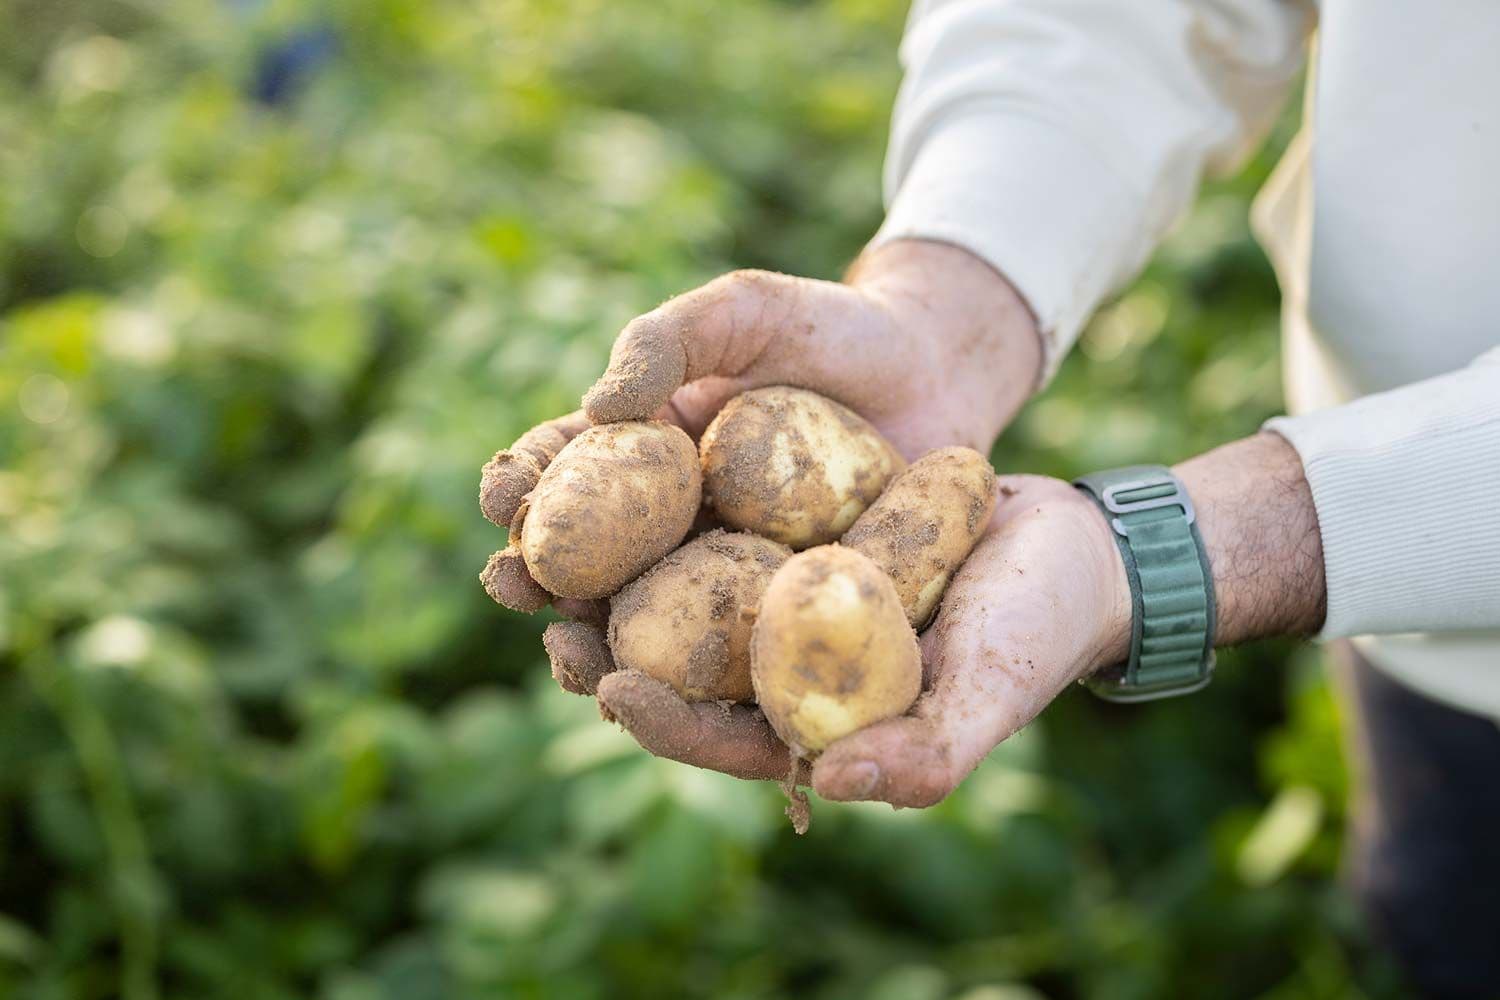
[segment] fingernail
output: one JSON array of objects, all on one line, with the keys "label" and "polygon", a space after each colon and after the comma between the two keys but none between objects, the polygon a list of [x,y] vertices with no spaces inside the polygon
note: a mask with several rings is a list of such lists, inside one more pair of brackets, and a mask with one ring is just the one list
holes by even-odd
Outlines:
[{"label": "fingernail", "polygon": [[847,786],[853,798],[860,799],[866,799],[874,792],[881,778],[881,771],[875,763],[870,761],[860,761],[850,766],[846,771]]}]

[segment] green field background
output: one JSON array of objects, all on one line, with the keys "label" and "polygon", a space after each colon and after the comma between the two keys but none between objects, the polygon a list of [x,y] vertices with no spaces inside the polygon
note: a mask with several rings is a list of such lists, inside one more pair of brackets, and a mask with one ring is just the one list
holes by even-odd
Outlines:
[{"label": "green field background", "polygon": [[[995,753],[951,799],[923,813],[814,802],[812,832],[794,837],[775,790],[656,761],[550,680],[538,637],[550,616],[514,616],[486,599],[476,574],[504,538],[476,509],[479,465],[532,423],[575,407],[625,321],[669,295],[740,265],[836,278],[879,223],[879,171],[905,11],[899,0],[688,2],[13,0],[0,6],[0,997],[411,1000],[448,997],[967,1000],[1393,996],[1393,986],[1336,884],[1347,786],[1335,709],[1315,648],[1265,643],[1223,655],[1217,684],[1189,701],[1119,709],[1071,692]],[[996,467],[1066,475],[1139,460],[1173,461],[1251,431],[1280,407],[1276,284],[1246,225],[1249,201],[1297,123],[1291,116],[1241,176],[1212,184],[1136,284],[1097,316],[1052,389],[1028,408],[994,451]]]}]

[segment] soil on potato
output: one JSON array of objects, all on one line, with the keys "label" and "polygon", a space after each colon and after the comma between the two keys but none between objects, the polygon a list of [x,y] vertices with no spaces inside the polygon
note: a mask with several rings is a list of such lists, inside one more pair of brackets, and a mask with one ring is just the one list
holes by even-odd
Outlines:
[{"label": "soil on potato", "polygon": [[[774,502],[779,491],[770,483],[766,475],[773,451],[773,444],[776,433],[784,424],[782,417],[788,407],[779,401],[759,400],[753,406],[765,415],[759,419],[754,415],[733,419],[734,446],[719,449],[721,462],[713,475],[712,495],[716,510],[738,509],[753,501],[764,507]],[[751,402],[743,401],[741,405],[748,407]]]},{"label": "soil on potato", "polygon": [[[813,444],[804,436],[799,413],[814,423],[829,418],[836,421],[852,441],[863,441],[877,434],[867,422],[835,401],[827,400],[828,409],[811,409],[773,394],[787,387],[773,387],[738,396],[718,419],[716,465],[705,484],[717,511],[758,511],[769,519],[761,530],[776,528],[774,511],[826,511],[830,515],[842,505],[842,498],[834,494],[823,476],[810,475],[818,465]],[[887,472],[870,463],[857,466],[851,493],[867,505],[875,500],[889,479]],[[789,457],[796,473],[790,480],[777,482],[768,475],[774,455],[779,451]],[[788,439],[778,448],[777,437],[784,435]],[[818,531],[825,532],[828,525],[818,525]]]},{"label": "soil on potato", "polygon": [[[569,450],[553,462],[531,496],[528,523],[536,519],[547,533],[548,548],[537,552],[532,535],[523,533],[523,544],[534,576],[569,596],[599,597],[628,583],[680,542],[698,508],[695,494],[691,511],[681,511],[684,495],[696,493],[696,454],[681,430],[662,425],[665,435],[623,430],[640,424],[595,426],[574,439],[569,448],[584,448],[595,474],[554,477],[551,472],[584,457]],[[603,511],[591,508],[590,498],[608,499]]]},{"label": "soil on potato", "polygon": [[729,637],[725,631],[716,629],[703,634],[690,652],[683,677],[685,684],[692,689],[711,692],[718,690],[722,686],[730,665]]}]

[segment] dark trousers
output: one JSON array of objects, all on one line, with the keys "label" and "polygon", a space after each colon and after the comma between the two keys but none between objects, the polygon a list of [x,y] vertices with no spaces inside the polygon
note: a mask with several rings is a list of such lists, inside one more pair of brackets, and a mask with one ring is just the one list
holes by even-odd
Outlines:
[{"label": "dark trousers", "polygon": [[1371,666],[1346,642],[1333,648],[1351,717],[1355,796],[1348,871],[1354,891],[1377,943],[1389,951],[1421,996],[1439,998],[1500,998],[1500,728],[1493,719],[1458,711],[1415,693]]}]

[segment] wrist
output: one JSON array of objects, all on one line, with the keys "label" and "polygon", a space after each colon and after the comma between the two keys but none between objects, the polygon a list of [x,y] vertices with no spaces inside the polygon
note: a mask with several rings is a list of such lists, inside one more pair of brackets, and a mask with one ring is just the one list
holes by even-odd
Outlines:
[{"label": "wrist", "polygon": [[[1167,485],[1159,479],[1142,483],[1137,469],[1095,474],[1080,481],[1127,524],[1128,542],[1117,541],[1110,514],[1090,501],[1089,548],[1097,564],[1111,551],[1108,595],[1096,632],[1095,655],[1085,659],[1079,676],[1129,660],[1134,676],[1134,615],[1141,611],[1132,592],[1136,571],[1125,567],[1148,551],[1158,579],[1157,611],[1150,611],[1152,590],[1146,588],[1146,634],[1159,640],[1155,670],[1169,686],[1188,682],[1189,676],[1172,677],[1180,668],[1181,638],[1194,635],[1183,616],[1205,610],[1187,601],[1187,573],[1207,586],[1208,635],[1197,633],[1196,642],[1209,637],[1218,646],[1269,636],[1315,632],[1325,613],[1326,601],[1320,538],[1314,504],[1297,452],[1279,435],[1264,433],[1225,446],[1175,467],[1176,493],[1145,493]],[[1183,493],[1189,502],[1198,553],[1190,570],[1181,561],[1182,532],[1170,519],[1147,513],[1160,506],[1175,507]],[[1136,548],[1137,533],[1142,532],[1145,548]]]},{"label": "wrist", "polygon": [[1217,643],[1227,645],[1273,635],[1306,635],[1318,631],[1327,610],[1321,537],[1311,492],[1297,451],[1276,433],[1264,432],[1200,455],[1174,468],[1196,504],[1199,529],[1213,574],[1217,604]]},{"label": "wrist", "polygon": [[921,240],[896,240],[865,253],[851,268],[845,281],[883,304],[899,324],[937,350],[936,366],[943,374],[954,408],[973,424],[984,451],[1040,384],[1043,361],[1042,339],[1029,307],[1005,277],[972,253],[954,245]]},{"label": "wrist", "polygon": [[[1205,687],[1212,679],[1216,616],[1213,578],[1205,547],[1197,527],[1194,503],[1183,480],[1164,466],[1147,464],[1100,470],[1075,479],[1073,484],[1090,499],[1111,531],[1128,580],[1130,612],[1128,657],[1112,669],[1102,670],[1087,679],[1089,688],[1109,701],[1139,702],[1189,693]],[[1124,622],[1123,613],[1114,620]]]}]

